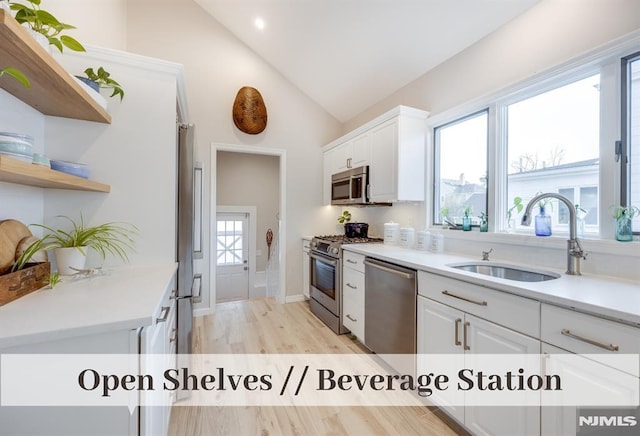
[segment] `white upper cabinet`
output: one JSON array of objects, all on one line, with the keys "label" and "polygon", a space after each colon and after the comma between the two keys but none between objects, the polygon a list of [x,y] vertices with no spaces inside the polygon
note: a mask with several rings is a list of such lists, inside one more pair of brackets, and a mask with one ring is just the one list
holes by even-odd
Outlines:
[{"label": "white upper cabinet", "polygon": [[330,204],[330,189],[331,175],[352,168],[369,165],[370,202],[424,201],[425,194],[426,120],[428,112],[404,106],[399,106],[325,146],[324,189],[324,202]]}]

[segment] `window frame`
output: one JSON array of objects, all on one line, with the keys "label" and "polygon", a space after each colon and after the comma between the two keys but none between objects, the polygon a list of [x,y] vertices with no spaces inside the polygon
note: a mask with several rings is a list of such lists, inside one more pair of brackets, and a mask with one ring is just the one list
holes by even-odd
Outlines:
[{"label": "window frame", "polygon": [[[635,61],[640,62],[640,51],[635,52],[620,58],[620,138],[615,151],[620,173],[619,190],[620,191],[619,204],[623,206],[627,206],[631,204],[631,194],[630,190],[631,176],[631,165],[629,161],[631,154],[631,127],[629,122],[630,118],[629,114],[631,110],[631,103],[629,99],[631,77],[630,76],[630,64]],[[634,235],[640,234],[640,229],[633,230]]]},{"label": "window frame", "polygon": [[[510,104],[596,74],[600,74],[600,131],[599,146],[598,233],[589,233],[588,238],[596,240],[614,240],[614,220],[608,215],[609,206],[618,202],[621,195],[621,167],[611,158],[620,135],[621,115],[620,104],[622,96],[621,87],[621,58],[634,59],[639,55],[640,35],[633,35],[626,39],[614,42],[530,77],[505,88],[434,115],[427,121],[429,134],[427,139],[428,155],[434,161],[430,165],[434,170],[429,181],[427,204],[434,208],[431,212],[426,214],[426,225],[435,229],[440,228],[439,211],[435,210],[435,186],[439,176],[437,172],[440,157],[436,150],[435,129],[488,109],[488,149],[487,212],[490,218],[489,231],[494,235],[504,235],[498,239],[533,236],[526,232],[507,234],[507,220],[505,212],[509,206],[507,196],[507,182],[508,172],[506,132],[506,106]],[[566,232],[559,231],[551,238],[566,239]]]},{"label": "window frame", "polygon": [[[486,157],[486,166],[485,170],[487,176],[485,202],[485,210],[489,213],[490,172],[490,138],[491,114],[488,106],[457,118],[448,122],[433,127],[433,148],[434,154],[433,165],[433,184],[431,204],[433,211],[431,219],[433,225],[442,226],[443,224],[441,218],[440,207],[436,208],[436,201],[439,206],[440,193],[440,164],[440,137],[439,133],[441,129],[459,124],[486,113],[487,120]],[[472,227],[479,227],[479,225],[472,222]]]}]

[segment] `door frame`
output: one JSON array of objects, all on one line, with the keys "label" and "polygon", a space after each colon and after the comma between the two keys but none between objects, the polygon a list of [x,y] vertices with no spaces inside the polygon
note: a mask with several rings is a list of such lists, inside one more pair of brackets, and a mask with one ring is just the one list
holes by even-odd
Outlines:
[{"label": "door frame", "polygon": [[[217,176],[217,154],[220,151],[275,156],[279,157],[279,211],[280,223],[278,235],[278,243],[279,249],[278,253],[279,267],[279,292],[275,300],[280,304],[285,303],[286,295],[286,201],[286,150],[246,145],[236,145],[216,143],[211,143],[210,160],[211,175],[210,180],[210,218],[216,219],[218,210],[216,194]],[[209,263],[210,273],[210,308],[214,311],[216,298],[215,280],[216,274],[216,267],[215,256],[211,254]],[[215,254],[216,241],[215,232],[211,232],[211,221],[209,227],[210,252]]]},{"label": "door frame", "polygon": [[[256,240],[257,226],[256,222],[257,214],[257,208],[254,206],[227,206],[221,205],[216,207],[216,214],[215,219],[217,222],[217,213],[243,213],[248,214],[249,227],[248,232],[248,261],[249,265],[248,274],[248,288],[247,293],[248,299],[254,298],[254,284],[256,269]],[[215,246],[212,246],[212,263],[217,264],[216,260],[217,258],[215,249]],[[214,284],[217,278],[214,274],[212,282],[213,280]],[[212,235],[212,240],[215,236],[217,235]],[[216,304],[215,299],[212,304]],[[211,230],[213,233],[213,225]]]}]

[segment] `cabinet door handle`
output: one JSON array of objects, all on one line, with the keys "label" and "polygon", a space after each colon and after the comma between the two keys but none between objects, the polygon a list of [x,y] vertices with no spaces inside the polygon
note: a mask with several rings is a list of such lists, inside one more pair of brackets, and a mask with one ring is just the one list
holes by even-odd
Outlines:
[{"label": "cabinet door handle", "polygon": [[178,329],[174,328],[172,330],[172,336],[170,338],[169,342],[175,342],[177,338],[177,330]]},{"label": "cabinet door handle", "polygon": [[346,262],[353,264],[357,264],[358,262],[351,259],[346,259]]},{"label": "cabinet door handle", "polygon": [[459,339],[459,327],[462,320],[463,319],[459,318],[455,320],[455,325],[454,323],[455,329],[455,334],[454,343],[457,347],[458,346],[462,344]]},{"label": "cabinet door handle", "polygon": [[352,168],[352,158],[348,158],[347,161],[347,168]]},{"label": "cabinet door handle", "polygon": [[464,350],[469,350],[471,349],[469,345],[468,344],[468,327],[470,326],[470,322],[466,322],[464,323],[463,334],[463,340],[464,344],[463,346]]},{"label": "cabinet door handle", "polygon": [[355,286],[349,283],[346,283],[346,286],[352,289],[356,290],[357,288],[357,286]]},{"label": "cabinet door handle", "polygon": [[479,301],[471,299],[448,292],[450,291],[445,290],[441,292],[443,293],[441,294],[448,296],[468,302],[478,305],[482,306],[486,306],[488,305],[486,301]]},{"label": "cabinet door handle", "polygon": [[353,318],[350,314],[347,314],[346,317],[350,320],[354,322],[357,322],[357,319]]},{"label": "cabinet door handle", "polygon": [[161,310],[160,315],[157,319],[156,317],[156,323],[162,322],[166,322],[167,320],[170,309],[171,308],[167,306],[163,306]]},{"label": "cabinet door handle", "polygon": [[587,343],[591,345],[611,351],[619,351],[619,346],[614,344],[607,344],[576,334],[572,332],[568,329],[562,329],[561,334],[568,337]]}]

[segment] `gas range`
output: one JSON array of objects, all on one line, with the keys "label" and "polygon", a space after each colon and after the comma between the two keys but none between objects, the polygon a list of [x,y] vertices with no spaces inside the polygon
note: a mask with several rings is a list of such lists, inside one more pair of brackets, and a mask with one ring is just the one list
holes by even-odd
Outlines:
[{"label": "gas range", "polygon": [[341,246],[345,244],[370,243],[376,243],[383,242],[383,238],[369,237],[348,237],[343,234],[341,235],[325,235],[313,237],[310,245],[312,250],[318,252],[328,255],[335,258],[341,258]]}]

